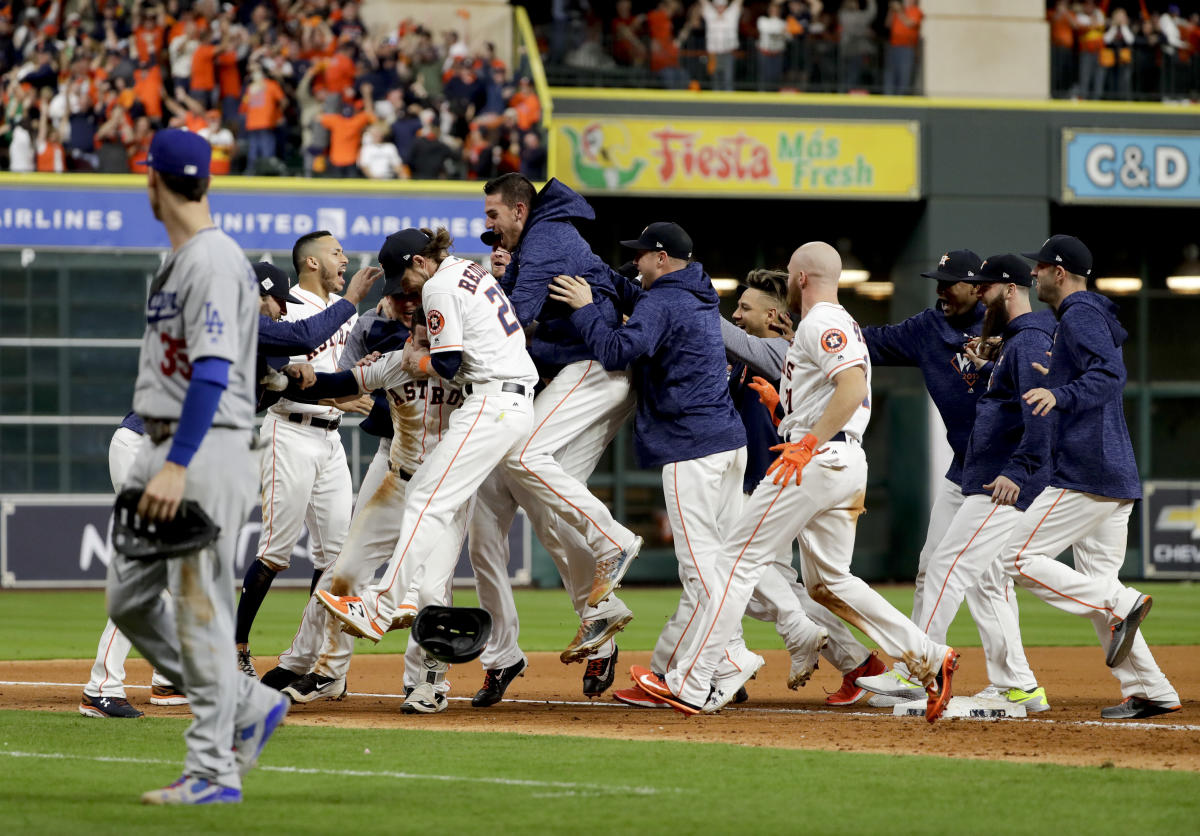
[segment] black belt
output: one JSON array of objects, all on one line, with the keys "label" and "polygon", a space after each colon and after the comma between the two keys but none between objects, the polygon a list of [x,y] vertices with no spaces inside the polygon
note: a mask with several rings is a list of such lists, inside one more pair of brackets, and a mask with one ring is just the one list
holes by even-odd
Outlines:
[{"label": "black belt", "polygon": [[[147,418],[143,420],[147,438],[148,437],[155,446],[174,436],[180,421],[173,419],[165,419]],[[214,424],[211,429],[237,429],[226,425]]]},{"label": "black belt", "polygon": [[831,442],[844,442],[849,441],[844,431],[839,431],[832,436],[829,440]]},{"label": "black belt", "polygon": [[[524,385],[511,382],[504,382],[501,386],[501,391],[513,393],[524,396],[528,391]],[[463,388],[463,392],[468,396],[472,395],[474,387],[473,384],[466,384]]]},{"label": "black belt", "polygon": [[333,419],[324,419],[316,417],[310,417],[302,413],[288,413],[287,418],[290,422],[298,424],[306,424],[324,430],[330,431],[337,430],[340,425],[340,417]]},{"label": "black belt", "polygon": [[401,480],[406,482],[410,481],[413,475],[404,469],[389,462],[388,467],[390,472],[398,476]]}]

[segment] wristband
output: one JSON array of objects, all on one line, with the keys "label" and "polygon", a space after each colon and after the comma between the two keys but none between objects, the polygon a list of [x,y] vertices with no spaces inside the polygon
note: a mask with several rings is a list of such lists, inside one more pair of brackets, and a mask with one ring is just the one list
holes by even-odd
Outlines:
[{"label": "wristband", "polygon": [[421,372],[426,375],[433,375],[432,366],[432,359],[430,355],[424,355],[418,362],[418,367]]}]

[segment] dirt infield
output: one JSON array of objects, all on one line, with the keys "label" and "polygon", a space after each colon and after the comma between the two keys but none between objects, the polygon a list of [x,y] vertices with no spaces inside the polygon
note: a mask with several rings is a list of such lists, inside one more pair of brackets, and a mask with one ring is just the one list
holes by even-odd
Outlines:
[{"label": "dirt infield", "polygon": [[[582,665],[563,666],[553,653],[531,654],[529,670],[510,687],[506,701],[489,709],[473,709],[468,700],[483,679],[477,662],[456,667],[450,677],[454,686],[449,710],[439,715],[403,715],[400,710],[402,659],[398,656],[367,655],[355,659],[349,682],[351,696],[340,702],[322,701],[292,708],[288,723],[370,729],[386,727],[707,742],[756,746],[923,755],[1075,765],[1200,771],[1200,725],[1193,696],[1200,691],[1200,647],[1160,647],[1154,653],[1184,699],[1182,711],[1145,721],[1100,721],[1099,709],[1119,701],[1117,682],[1107,673],[1099,648],[1030,648],[1027,656],[1048,692],[1053,709],[1026,720],[943,720],[931,726],[920,718],[894,718],[888,710],[867,708],[865,700],[845,710],[825,707],[824,695],[840,686],[840,675],[821,667],[806,688],[794,693],[784,686],[789,659],[783,651],[766,652],[767,665],[749,686],[751,701],[719,715],[685,718],[673,711],[625,708],[607,696],[590,704],[581,696]],[[0,709],[30,709],[74,712],[91,660],[0,662]],[[981,650],[968,647],[955,683],[955,694],[970,695],[987,685]],[[150,707],[146,687],[129,689],[130,700],[152,716],[186,716],[187,710]],[[649,653],[623,653],[615,688],[628,687],[628,665],[648,663]],[[142,660],[129,660],[129,684],[147,685],[150,671]],[[263,658],[256,663],[263,671],[274,661]]]}]

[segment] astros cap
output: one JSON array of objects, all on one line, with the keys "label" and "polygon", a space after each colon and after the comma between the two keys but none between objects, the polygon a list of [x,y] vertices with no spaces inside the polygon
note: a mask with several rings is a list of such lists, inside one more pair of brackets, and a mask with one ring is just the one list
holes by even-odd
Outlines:
[{"label": "astros cap", "polygon": [[286,273],[281,269],[267,262],[259,262],[252,265],[259,285],[260,296],[271,295],[280,301],[300,304],[301,300],[290,294],[289,289],[290,282]]},{"label": "astros cap", "polygon": [[1035,262],[1061,266],[1070,273],[1082,276],[1090,276],[1093,262],[1090,250],[1076,237],[1065,235],[1054,235],[1046,240],[1039,251],[1035,253],[1021,253],[1022,256]]},{"label": "astros cap", "polygon": [[921,273],[921,276],[941,281],[956,283],[962,281],[970,281],[979,270],[981,262],[979,256],[972,251],[965,249],[949,251],[940,258],[937,266],[931,271]]},{"label": "astros cap", "polygon": [[693,242],[689,235],[678,224],[671,222],[656,222],[647,226],[637,240],[620,240],[621,246],[640,251],[664,251],[671,257],[684,260],[691,258]]},{"label": "astros cap", "polygon": [[198,178],[208,178],[212,150],[210,144],[205,138],[193,132],[180,129],[164,129],[156,132],[152,139],[146,163],[151,168],[165,174]]},{"label": "astros cap", "polygon": [[1026,262],[1014,254],[996,254],[985,259],[976,275],[966,281],[973,284],[987,284],[992,283],[1015,284],[1019,286],[1030,287],[1033,282],[1033,277]]},{"label": "astros cap", "polygon": [[379,253],[379,262],[384,271],[385,283],[382,289],[383,296],[401,293],[401,282],[405,273],[412,262],[412,257],[422,252],[431,242],[431,238],[420,229],[408,228],[394,233],[387,237]]}]

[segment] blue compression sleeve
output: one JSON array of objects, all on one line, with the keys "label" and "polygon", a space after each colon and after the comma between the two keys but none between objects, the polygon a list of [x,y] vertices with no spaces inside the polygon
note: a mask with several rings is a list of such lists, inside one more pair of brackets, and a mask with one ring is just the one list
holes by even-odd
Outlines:
[{"label": "blue compression sleeve", "polygon": [[431,363],[438,376],[447,381],[452,380],[459,369],[462,361],[462,351],[446,351],[430,355]]},{"label": "blue compression sleeve", "polygon": [[222,392],[227,388],[230,362],[222,358],[204,357],[192,363],[192,375],[185,397],[179,422],[167,460],[184,467],[188,466],[210,427],[217,411]]}]

